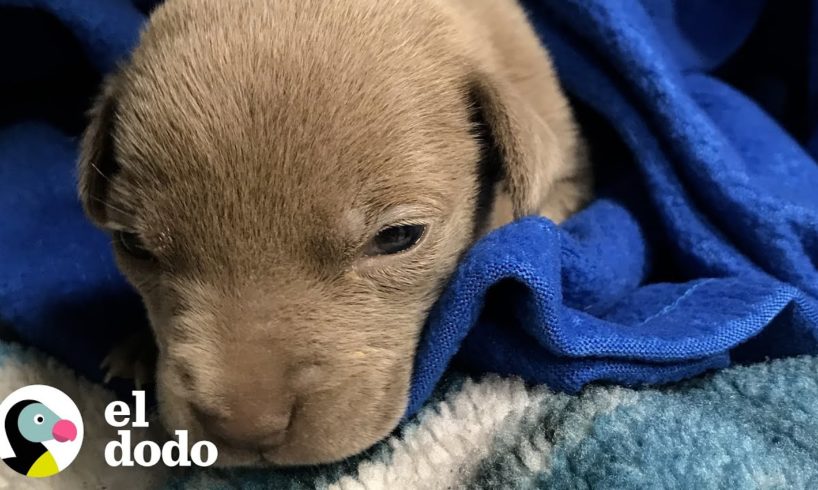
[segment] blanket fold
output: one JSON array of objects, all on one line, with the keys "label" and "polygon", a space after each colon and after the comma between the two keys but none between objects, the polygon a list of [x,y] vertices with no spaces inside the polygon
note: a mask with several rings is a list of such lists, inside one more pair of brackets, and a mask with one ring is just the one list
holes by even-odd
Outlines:
[{"label": "blanket fold", "polygon": [[[738,356],[743,362],[818,350],[818,268],[818,167],[813,157],[750,99],[704,70],[717,64],[749,34],[748,17],[757,21],[763,5],[753,1],[743,5],[741,21],[695,52],[680,37],[688,25],[661,34],[657,28],[686,19],[704,3],[598,1],[527,2],[539,33],[551,51],[563,84],[572,95],[602,115],[631,152],[631,164],[621,170],[642,184],[634,192],[646,194],[659,222],[640,224],[661,229],[658,242],[632,225],[626,212],[612,213],[608,206],[593,205],[570,220],[559,231],[542,219],[517,222],[476,244],[432,314],[419,351],[410,414],[420,406],[461,342],[466,342],[458,355],[466,365],[482,370],[513,374],[563,390],[576,391],[591,381],[612,381],[628,385],[666,383],[729,364]],[[674,282],[653,282],[645,271],[658,264],[640,265],[646,250],[662,248],[663,269],[673,269]],[[582,300],[608,294],[619,299],[606,310]],[[608,278],[606,272],[622,264],[629,264],[619,277],[629,285]],[[509,289],[494,303],[483,304],[493,288]],[[715,1],[709,8],[719,22],[725,21],[723,5]],[[592,226],[604,232],[596,234],[570,232]],[[747,342],[767,329],[766,343]],[[721,24],[703,22],[699,29],[720,29]],[[575,285],[584,282],[594,285],[592,292]],[[559,254],[561,240],[569,251]],[[607,163],[596,157],[597,168]]]},{"label": "blanket fold", "polygon": [[[551,52],[561,81],[577,107],[592,145],[599,185],[597,201],[559,227],[544,218],[526,217],[483,238],[467,255],[431,313],[418,348],[407,416],[416,413],[453,359],[474,370],[520,375],[523,379],[573,393],[596,380],[632,385],[667,383],[739,362],[818,352],[818,177],[816,139],[818,122],[808,108],[816,106],[815,51],[808,41],[818,30],[818,0],[796,7],[764,0],[742,2],[650,0],[528,0],[523,2],[540,36]],[[121,0],[0,0],[0,59],[3,63],[0,135],[0,320],[7,334],[44,349],[91,378],[99,380],[98,363],[113,342],[146,321],[138,299],[115,269],[106,236],[85,223],[74,189],[74,163],[82,113],[102,76],[126,57],[153,2]],[[770,46],[789,56],[789,65],[765,72],[740,60],[753,56],[758,46]],[[769,35],[768,19],[791,19],[794,33],[779,38]],[[74,69],[78,74],[63,84],[59,78]]]}]

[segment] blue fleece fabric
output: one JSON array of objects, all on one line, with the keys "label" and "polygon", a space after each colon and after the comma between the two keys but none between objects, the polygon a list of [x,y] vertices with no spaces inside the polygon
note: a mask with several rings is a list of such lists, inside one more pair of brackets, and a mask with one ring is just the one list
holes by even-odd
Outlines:
[{"label": "blue fleece fabric", "polygon": [[[595,380],[631,385],[667,383],[731,364],[818,351],[818,143],[816,53],[818,2],[626,0],[532,0],[524,2],[540,35],[550,49],[561,80],[574,101],[593,146],[600,196],[586,209],[559,227],[543,218],[527,218],[490,234],[470,251],[432,311],[417,353],[408,416],[419,408],[453,358],[471,369],[517,375],[570,393]],[[113,341],[145,321],[139,302],[114,267],[106,237],[84,221],[74,190],[76,140],[89,99],[103,75],[131,50],[151,2],[121,0],[0,0],[0,213],[0,318],[19,339],[48,351],[92,378],[100,376],[95,367]]]}]

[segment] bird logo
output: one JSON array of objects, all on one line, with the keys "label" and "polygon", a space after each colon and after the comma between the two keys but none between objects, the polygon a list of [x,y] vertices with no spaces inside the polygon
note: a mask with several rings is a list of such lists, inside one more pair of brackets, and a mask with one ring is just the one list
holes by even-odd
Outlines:
[{"label": "bird logo", "polygon": [[78,410],[72,400],[61,391],[49,386],[41,385],[30,385],[14,392],[6,398],[0,406],[0,414],[3,418],[2,426],[5,437],[5,451],[0,445],[0,454],[5,464],[18,473],[33,478],[42,478],[54,475],[62,471],[71,463],[78,453],[82,438],[82,421]]}]

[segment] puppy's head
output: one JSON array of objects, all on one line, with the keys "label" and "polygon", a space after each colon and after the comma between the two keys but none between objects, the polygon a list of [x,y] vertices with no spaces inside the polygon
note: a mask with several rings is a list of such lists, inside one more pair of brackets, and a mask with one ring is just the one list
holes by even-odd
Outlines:
[{"label": "puppy's head", "polygon": [[[119,267],[142,295],[159,348],[157,386],[162,420],[169,429],[191,429],[192,436],[218,442],[221,464],[304,464],[337,460],[368,447],[392,430],[405,410],[415,347],[427,314],[462,253],[487,226],[495,188],[508,195],[516,216],[536,212],[542,205],[552,165],[561,158],[559,145],[547,140],[553,129],[527,107],[509,83],[471,56],[442,19],[399,1],[377,13],[379,1],[359,13],[333,9],[334,2],[199,2],[171,1],[157,11],[130,61],[106,82],[83,141],[79,172],[81,197],[88,216],[111,233]],[[543,88],[561,101],[556,82]],[[320,25],[300,23],[307,11]]]}]

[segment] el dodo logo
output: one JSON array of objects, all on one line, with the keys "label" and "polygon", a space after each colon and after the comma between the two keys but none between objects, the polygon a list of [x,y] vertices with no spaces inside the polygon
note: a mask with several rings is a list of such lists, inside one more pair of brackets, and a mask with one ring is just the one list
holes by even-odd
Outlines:
[{"label": "el dodo logo", "polygon": [[14,391],[0,405],[0,436],[0,458],[11,468],[17,472],[32,478],[42,478],[57,474],[70,465],[79,453],[83,437],[83,423],[79,410],[71,399],[62,391],[46,385],[30,385]]},{"label": "el dodo logo", "polygon": [[[188,448],[188,435],[187,430],[175,430],[176,440],[167,441],[161,446],[157,443],[149,440],[141,441],[131,449],[131,430],[124,429],[116,431],[121,440],[115,440],[108,443],[105,448],[105,462],[112,467],[137,465],[147,467],[153,466],[161,460],[168,467],[183,466],[209,466],[216,462],[218,451],[215,445],[208,441],[199,441]],[[145,391],[132,391],[135,401],[135,413],[132,421],[130,407],[124,401],[113,401],[105,408],[105,421],[114,428],[123,428],[129,424],[134,428],[149,428],[146,414]]]}]

